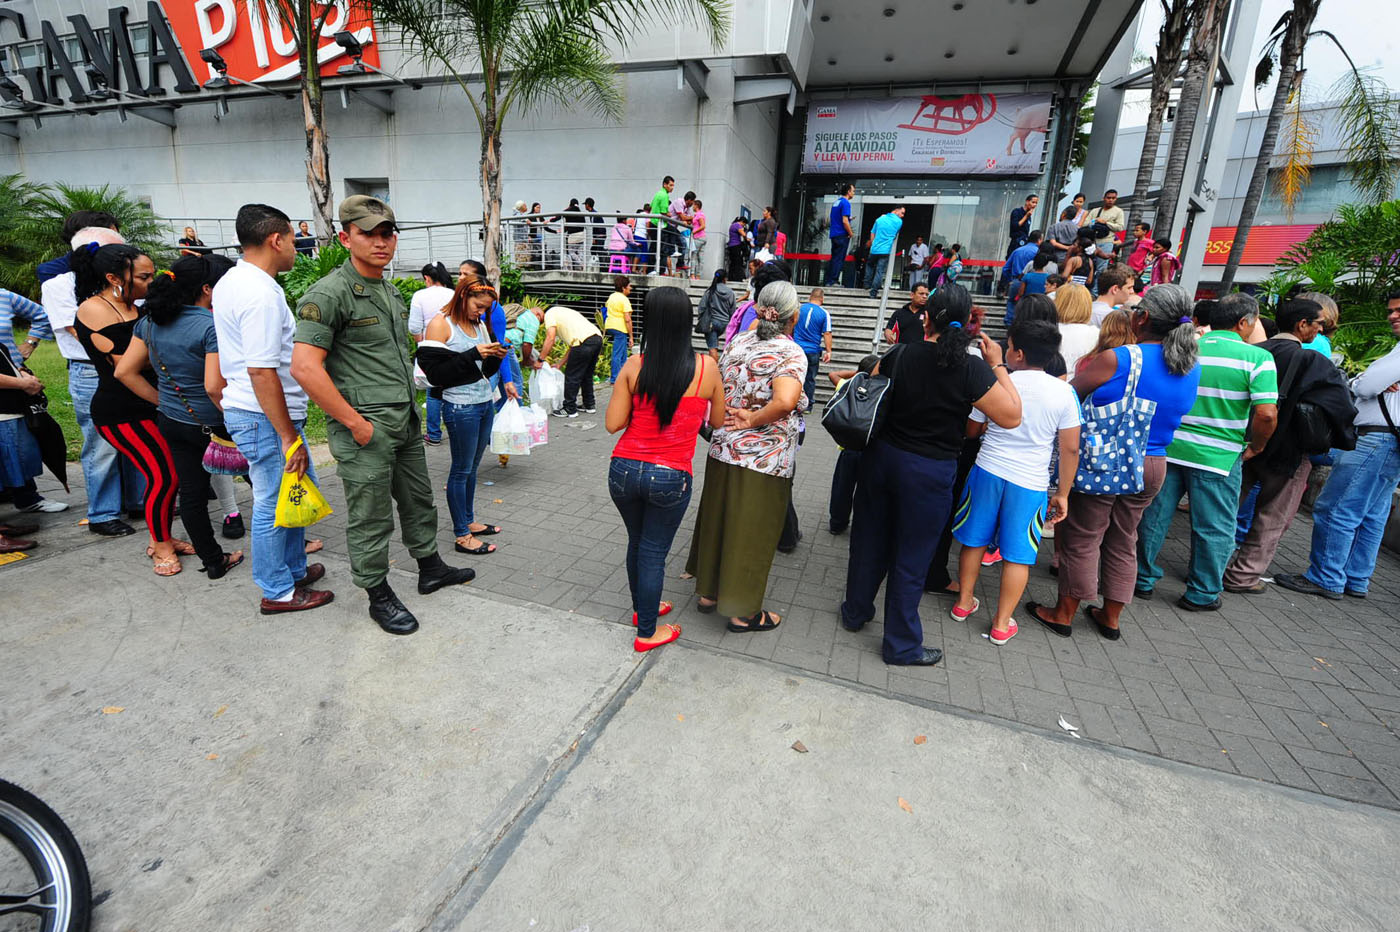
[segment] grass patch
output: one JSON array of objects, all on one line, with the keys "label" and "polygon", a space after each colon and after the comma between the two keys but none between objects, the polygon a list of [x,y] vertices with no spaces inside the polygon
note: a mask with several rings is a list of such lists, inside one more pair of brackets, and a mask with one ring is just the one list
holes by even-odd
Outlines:
[{"label": "grass patch", "polygon": [[[81,449],[82,438],[68,390],[67,363],[52,340],[44,340],[29,358],[27,365],[43,383],[49,402],[49,411],[62,429],[67,443],[68,461],[78,461]],[[324,443],[326,439],[326,416],[314,403],[309,406],[304,432],[308,442],[312,444]],[[28,332],[17,328],[15,332],[16,344],[22,344]]]}]

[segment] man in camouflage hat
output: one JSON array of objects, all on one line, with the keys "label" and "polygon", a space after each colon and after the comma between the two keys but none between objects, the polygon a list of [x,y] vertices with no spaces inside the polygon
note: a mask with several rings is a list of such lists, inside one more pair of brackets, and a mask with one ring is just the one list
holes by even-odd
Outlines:
[{"label": "man in camouflage hat", "polygon": [[419,566],[418,590],[421,595],[474,579],[473,569],[448,567],[439,557],[436,539],[438,521],[420,433],[407,330],[408,311],[397,289],[383,276],[398,244],[393,210],[380,199],[357,194],[339,204],[340,241],[350,252],[350,260],[311,287],[298,304],[292,374],[327,416],[328,439],[348,501],[347,539],[354,583],[368,592],[370,616],[389,634],[412,634],[419,624],[387,583],[394,504],[398,508],[403,542]]}]

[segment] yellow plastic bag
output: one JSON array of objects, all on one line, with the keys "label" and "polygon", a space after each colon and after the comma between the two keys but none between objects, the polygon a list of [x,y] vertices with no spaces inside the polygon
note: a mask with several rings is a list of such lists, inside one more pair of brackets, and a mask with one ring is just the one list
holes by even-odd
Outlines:
[{"label": "yellow plastic bag", "polygon": [[[287,528],[308,527],[332,513],[332,508],[307,474],[299,477],[293,472],[283,472],[275,512],[274,526]],[[302,439],[298,439],[287,452],[287,461],[302,445]]]}]

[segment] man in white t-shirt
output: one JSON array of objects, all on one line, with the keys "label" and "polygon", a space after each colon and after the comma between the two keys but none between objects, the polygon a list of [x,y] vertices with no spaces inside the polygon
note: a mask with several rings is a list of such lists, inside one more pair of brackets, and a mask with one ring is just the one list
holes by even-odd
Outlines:
[{"label": "man in white t-shirt", "polygon": [[[289,216],[274,207],[251,203],[238,209],[236,231],[244,257],[217,282],[212,297],[221,373],[227,383],[222,392],[225,427],[248,462],[254,500],[251,527],[253,581],[262,589],[261,613],[273,614],[311,609],[332,602],[333,592],[309,588],[325,574],[324,564],[306,564],[304,529],[275,527],[274,517],[283,472],[316,476],[301,432],[307,415],[308,396],[290,374],[295,323],[276,275],[292,269],[296,258],[295,236]],[[300,437],[303,444],[288,458],[288,451]]]},{"label": "man in white t-shirt", "polygon": [[908,258],[911,269],[910,276],[910,286],[911,290],[920,284],[927,283],[928,273],[927,264],[930,254],[929,246],[925,242],[922,236],[917,236],[915,242],[909,248]]},{"label": "man in white t-shirt", "polygon": [[1134,277],[1130,269],[1122,264],[1105,269],[1098,277],[1099,293],[1092,306],[1090,323],[1096,327],[1101,326],[1105,318],[1116,309],[1129,303],[1134,296]]},{"label": "man in white t-shirt", "polygon": [[[1050,376],[1043,370],[1059,351],[1061,337],[1055,325],[1045,321],[1016,320],[1008,335],[1007,364],[1023,409],[1019,426],[1008,429],[989,423],[976,464],[967,478],[963,497],[954,515],[953,535],[963,545],[959,562],[960,594],[951,616],[962,621],[980,608],[974,592],[984,553],[995,540],[1003,559],[998,607],[988,637],[994,645],[1002,645],[1018,632],[1011,613],[1026,588],[1030,566],[1035,563],[1042,529],[1063,519],[1077,468],[1081,419],[1079,398],[1067,382]],[[1060,454],[1058,483],[1046,512],[1046,492],[1053,449],[1058,442]],[[970,422],[986,422],[986,417],[974,409]]]}]

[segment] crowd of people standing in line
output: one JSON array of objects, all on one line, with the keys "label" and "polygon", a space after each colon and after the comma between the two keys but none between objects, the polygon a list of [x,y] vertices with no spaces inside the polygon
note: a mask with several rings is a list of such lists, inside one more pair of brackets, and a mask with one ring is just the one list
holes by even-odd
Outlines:
[{"label": "crowd of people standing in line", "polygon": [[[1282,303],[1268,322],[1248,294],[1191,304],[1181,287],[1163,282],[1137,296],[1131,275],[1115,266],[1098,273],[1099,300],[1076,281],[1018,297],[1004,347],[980,332],[979,309],[957,283],[918,284],[885,333],[890,349],[860,369],[890,382],[885,427],[864,451],[842,450],[833,476],[829,531],[852,535],[840,624],[854,632],[876,617],[875,593],[885,584],[883,657],[890,664],[932,665],[942,654],[923,644],[919,605],[923,592],[955,593],[952,618],[964,621],[982,608],[973,590],[984,566],[1002,564],[999,597],[986,635],[997,646],[1018,634],[1014,611],[1050,527],[1060,591],[1055,605],[1025,604],[1025,616],[1068,638],[1080,605],[1103,638],[1118,639],[1125,605],[1154,596],[1163,573],[1159,553],[1182,496],[1190,496],[1191,557],[1182,610],[1218,611],[1223,593],[1257,593],[1316,463],[1330,460],[1334,471],[1315,507],[1312,557],[1306,573],[1276,575],[1279,586],[1328,598],[1365,597],[1400,468],[1400,346],[1348,383],[1329,355],[1339,310],[1327,295],[1303,294]],[[340,239],[351,258],[289,308],[275,276],[294,263],[296,238],[286,214],[266,205],[244,205],[236,219],[242,259],[187,254],[163,272],[113,228],[83,216],[49,297],[70,299],[72,319],[5,297],[4,332],[15,314],[32,319],[31,342],[61,332],[76,340],[98,382],[85,407],[94,437],[137,470],[155,572],[180,573],[182,556],[197,556],[209,578],[221,578],[244,560],[218,545],[206,503],[218,490],[203,463],[211,437],[237,447],[253,491],[251,569],[265,615],[304,610],[331,602],[323,564],[308,563],[305,533],[273,521],[282,473],[316,476],[301,435],[309,400],[322,407],[345,495],[352,580],[367,592],[370,616],[389,633],[411,634],[418,622],[387,582],[395,510],[424,595],[474,578],[473,569],[449,567],[438,555],[436,514],[414,385],[414,356],[452,442],[447,492],[457,551],[486,557],[504,528],[476,520],[475,480],[497,406],[522,396],[522,368],[539,369],[557,341],[569,346],[564,418],[595,409],[592,374],[604,341],[599,328],[570,307],[520,309],[509,319],[479,263],[463,262],[455,283],[439,263],[424,268],[424,297],[407,308],[384,276],[398,242],[393,210],[377,199],[357,195],[339,205]],[[738,301],[720,269],[694,315],[685,291],[659,287],[647,293],[641,353],[619,358],[604,423],[619,438],[607,486],[628,530],[627,568],[640,652],[676,639],[680,628],[657,622],[673,608],[660,599],[664,562],[691,495],[696,438],[708,433],[705,481],[687,563],[702,613],[720,613],[733,633],[774,631],[783,619],[763,606],[773,555],[797,544],[792,484],[819,365],[830,360],[830,320],[818,288],[801,301],[782,259],[755,268],[749,296]],[[13,361],[28,354],[0,343],[12,374],[0,373],[0,480],[16,505],[34,511],[58,510],[23,498],[39,469],[21,411],[37,380]],[[618,276],[605,324],[615,343],[633,344],[629,279]],[[11,550],[32,546],[10,525],[0,539]],[[1400,336],[1400,293],[1389,299],[1389,321]],[[177,500],[188,543],[172,533]],[[961,546],[955,577],[947,571],[953,541]],[[709,353],[690,351],[695,332],[705,335]],[[1117,419],[1114,435],[1093,422]]]}]

